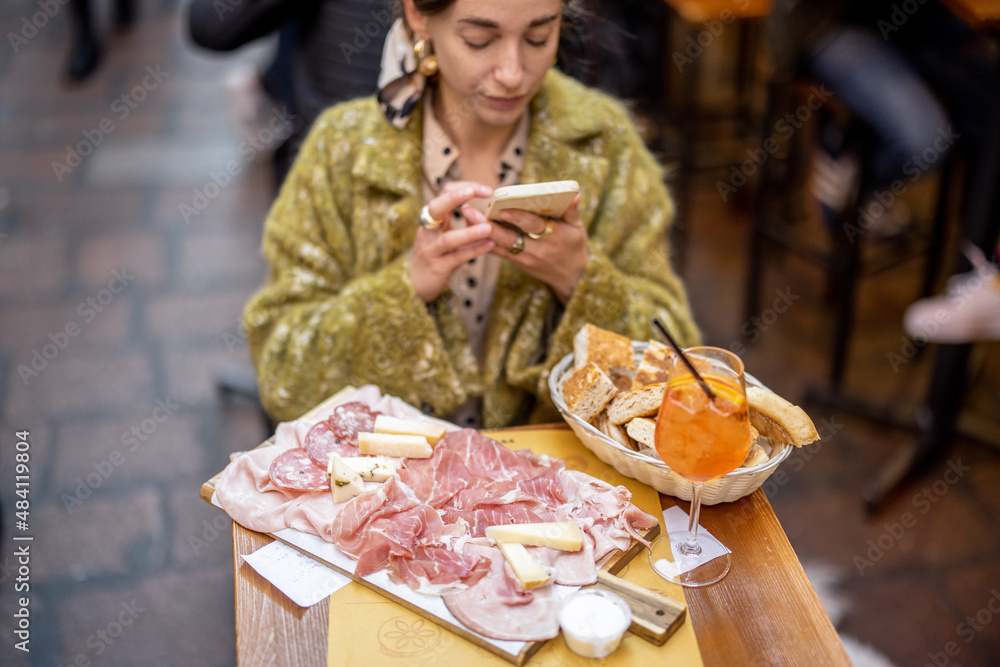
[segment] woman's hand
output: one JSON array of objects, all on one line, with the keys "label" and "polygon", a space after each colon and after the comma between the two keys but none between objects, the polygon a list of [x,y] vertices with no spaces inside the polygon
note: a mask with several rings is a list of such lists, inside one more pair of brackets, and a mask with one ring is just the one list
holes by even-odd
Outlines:
[{"label": "woman's hand", "polygon": [[[429,214],[435,219],[445,221],[440,227],[430,230],[419,227],[410,253],[409,275],[416,292],[425,303],[431,302],[443,292],[452,273],[461,265],[494,249],[494,241],[490,239],[493,228],[480,213],[478,220],[471,219],[467,212],[476,210],[466,203],[476,197],[484,198],[492,195],[492,189],[485,185],[467,181],[456,181],[445,185],[441,193],[428,203]],[[451,229],[450,223],[453,210],[460,207],[469,225],[463,229]]]},{"label": "woman's hand", "polygon": [[[580,221],[578,208],[579,196],[578,194],[560,221],[547,220],[530,212],[510,209],[502,211],[499,217],[528,233],[536,235],[545,233],[547,224],[552,231],[542,238],[532,239],[524,235],[522,252],[511,255],[510,250],[517,240],[518,232],[500,225],[491,223],[492,233],[490,237],[496,244],[490,252],[519,266],[533,277],[550,286],[562,304],[567,303],[584,271],[588,257],[586,232]],[[464,216],[477,226],[488,222],[485,216],[466,205],[463,209]]]}]

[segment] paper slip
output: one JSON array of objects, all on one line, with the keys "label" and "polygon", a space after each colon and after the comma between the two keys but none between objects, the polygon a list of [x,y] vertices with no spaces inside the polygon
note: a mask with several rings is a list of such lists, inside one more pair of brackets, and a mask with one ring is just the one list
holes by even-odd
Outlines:
[{"label": "paper slip", "polygon": [[[729,549],[717,542],[698,540],[703,552],[697,556],[690,556],[681,553],[679,549],[684,540],[671,540],[671,549],[674,560],[673,564],[665,559],[657,560],[654,567],[667,575],[675,577],[728,553],[732,553]],[[689,515],[679,507],[675,506],[663,511],[664,522],[667,534],[679,532],[686,537],[688,531]],[[699,526],[698,535],[711,535],[703,527]]]},{"label": "paper slip", "polygon": [[309,607],[324,599],[352,581],[350,577],[345,576],[277,540],[250,554],[241,556],[247,563],[300,607]]}]

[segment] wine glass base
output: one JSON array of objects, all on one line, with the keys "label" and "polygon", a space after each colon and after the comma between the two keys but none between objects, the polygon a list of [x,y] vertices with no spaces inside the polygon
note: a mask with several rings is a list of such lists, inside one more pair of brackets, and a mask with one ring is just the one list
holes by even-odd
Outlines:
[{"label": "wine glass base", "polygon": [[722,553],[717,557],[701,563],[699,557],[679,554],[675,557],[671,544],[682,545],[688,540],[687,530],[668,533],[656,539],[651,545],[649,561],[653,571],[666,580],[684,587],[701,587],[716,583],[725,577],[730,570],[732,561],[730,554],[722,544],[712,536],[703,534],[698,535],[698,542],[702,547],[703,553]]}]

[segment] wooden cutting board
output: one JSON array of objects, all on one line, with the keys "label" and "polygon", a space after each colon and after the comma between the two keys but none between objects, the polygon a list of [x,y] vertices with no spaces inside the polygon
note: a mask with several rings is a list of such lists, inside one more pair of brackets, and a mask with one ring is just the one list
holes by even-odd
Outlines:
[{"label": "wooden cutting board", "polygon": [[[662,645],[685,620],[686,606],[669,598],[640,587],[613,576],[644,550],[644,545],[634,540],[630,549],[613,555],[602,563],[598,581],[594,586],[608,589],[621,595],[630,605],[633,615],[631,632],[657,645]],[[524,665],[546,642],[497,642],[473,632],[457,621],[445,610],[443,614],[422,600],[428,596],[413,596],[407,587],[382,586],[355,575],[341,563],[333,562],[303,545],[295,543],[302,534],[287,529],[271,536],[387,598],[516,665]],[[623,484],[632,490],[634,496],[640,493],[649,494],[651,490],[643,484],[622,476],[592,456],[577,443],[580,450],[579,456],[565,449],[567,442],[573,442],[569,428],[525,427],[487,433],[514,451],[528,445],[535,454],[548,454],[564,460],[570,469],[577,469],[614,484]],[[202,485],[199,496],[211,505],[218,474]],[[329,406],[343,401],[343,391],[311,411],[304,418],[327,411]],[[644,533],[644,539],[653,540],[661,529],[657,525]],[[273,446],[273,436],[257,447]],[[657,515],[647,499],[645,510]],[[659,507],[658,496],[652,492],[655,509]]]},{"label": "wooden cutting board", "polygon": [[686,606],[670,598],[622,579],[607,571],[602,570],[598,574],[598,581],[592,586],[616,593],[628,603],[632,613],[632,622],[628,631],[658,646],[662,646],[683,622],[686,612]]}]

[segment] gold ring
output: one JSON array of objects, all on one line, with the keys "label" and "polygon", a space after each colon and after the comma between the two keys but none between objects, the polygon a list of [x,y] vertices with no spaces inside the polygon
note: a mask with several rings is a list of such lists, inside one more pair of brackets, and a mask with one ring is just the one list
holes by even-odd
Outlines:
[{"label": "gold ring", "polygon": [[525,244],[524,239],[524,233],[518,230],[516,239],[513,244],[508,250],[508,254],[512,255],[516,255],[521,253],[524,249]]},{"label": "gold ring", "polygon": [[429,230],[434,230],[443,224],[444,219],[434,219],[429,212],[429,207],[426,205],[421,208],[419,219],[419,223],[422,228]]},{"label": "gold ring", "polygon": [[551,234],[553,230],[553,226],[551,221],[545,220],[545,227],[544,231],[538,234],[534,234],[530,232],[525,232],[530,239],[535,240],[539,240],[544,238]]}]

